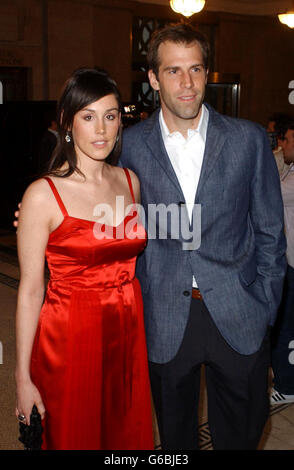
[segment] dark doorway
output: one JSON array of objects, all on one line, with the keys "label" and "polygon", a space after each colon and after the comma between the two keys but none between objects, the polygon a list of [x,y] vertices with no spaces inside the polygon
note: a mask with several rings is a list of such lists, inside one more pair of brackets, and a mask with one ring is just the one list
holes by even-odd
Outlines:
[{"label": "dark doorway", "polygon": [[29,77],[29,73],[30,69],[25,67],[0,67],[0,80],[3,86],[3,103],[7,102],[16,101],[24,101],[29,98],[28,93]]},{"label": "dark doorway", "polygon": [[55,110],[56,106],[56,102],[52,101],[14,101],[10,102],[4,102],[0,107],[0,171],[2,182],[0,189],[0,228],[7,228],[12,227],[13,215],[17,206],[17,202],[20,202],[24,191],[30,182],[35,179],[38,173],[38,162],[40,143],[42,137],[47,127],[47,114]]}]

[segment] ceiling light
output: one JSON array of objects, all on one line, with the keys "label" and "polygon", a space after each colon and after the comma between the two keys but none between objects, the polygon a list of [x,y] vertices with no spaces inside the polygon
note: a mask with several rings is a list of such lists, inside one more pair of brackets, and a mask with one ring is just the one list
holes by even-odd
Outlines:
[{"label": "ceiling light", "polygon": [[170,0],[170,5],[173,10],[177,13],[181,13],[183,15],[187,17],[189,17],[196,13],[200,12],[204,7],[205,3],[205,0]]},{"label": "ceiling light", "polygon": [[280,14],[278,15],[280,22],[286,25],[291,28],[294,28],[294,11],[290,11],[284,14]]},{"label": "ceiling light", "polygon": [[291,28],[294,28],[294,0],[292,0],[292,8],[290,8],[283,13],[282,13],[278,15],[280,22],[286,25]]}]

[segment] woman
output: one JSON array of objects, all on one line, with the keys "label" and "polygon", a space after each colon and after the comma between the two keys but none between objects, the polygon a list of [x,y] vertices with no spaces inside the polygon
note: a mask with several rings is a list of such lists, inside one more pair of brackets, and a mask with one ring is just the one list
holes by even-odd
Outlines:
[{"label": "woman", "polygon": [[[133,172],[106,163],[115,154],[120,144],[121,115],[119,94],[115,84],[104,71],[95,69],[78,69],[66,83],[58,108],[59,142],[51,160],[47,176],[39,179],[29,186],[22,200],[18,229],[18,248],[21,276],[18,297],[16,319],[17,363],[16,370],[17,398],[16,415],[30,425],[30,413],[35,403],[43,420],[43,449],[153,449],[150,395],[140,287],[135,275],[136,257],[146,244],[146,232],[137,217],[134,204],[139,202],[139,181]],[[50,269],[50,278],[44,303],[44,269],[45,255]],[[103,224],[93,217],[98,208],[103,203],[104,217]],[[115,204],[119,195],[120,204]]]}]

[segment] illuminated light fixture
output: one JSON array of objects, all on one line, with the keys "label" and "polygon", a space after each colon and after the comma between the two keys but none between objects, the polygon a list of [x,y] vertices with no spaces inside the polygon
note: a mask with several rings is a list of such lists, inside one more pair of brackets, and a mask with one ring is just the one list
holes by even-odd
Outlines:
[{"label": "illuminated light fixture", "polygon": [[294,28],[294,0],[293,0],[292,4],[292,8],[291,10],[287,10],[285,13],[281,14],[278,15],[280,22],[286,25],[291,28]]},{"label": "illuminated light fixture", "polygon": [[284,14],[280,14],[278,15],[280,22],[286,25],[291,28],[294,28],[294,11],[289,11],[289,12]]},{"label": "illuminated light fixture", "polygon": [[194,14],[199,12],[204,8],[205,4],[205,0],[170,0],[170,5],[173,10],[177,13],[180,13],[185,16],[188,17],[192,16]]}]

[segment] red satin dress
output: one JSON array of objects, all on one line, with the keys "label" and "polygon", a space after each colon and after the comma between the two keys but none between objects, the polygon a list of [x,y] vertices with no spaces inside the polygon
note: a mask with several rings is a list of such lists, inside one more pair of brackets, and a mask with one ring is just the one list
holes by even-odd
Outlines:
[{"label": "red satin dress", "polygon": [[63,222],[50,234],[46,254],[50,275],[46,296],[41,312],[32,352],[31,367],[32,380],[39,390],[46,409],[43,425],[43,449],[60,450],[132,450],[153,449],[151,401],[143,316],[143,306],[140,286],[135,274],[136,257],[146,246],[146,233],[135,210],[135,201],[129,172],[125,169],[134,205],[120,225],[116,227],[102,225],[91,221],[69,216],[56,188],[50,178],[46,178],[64,216]]}]

